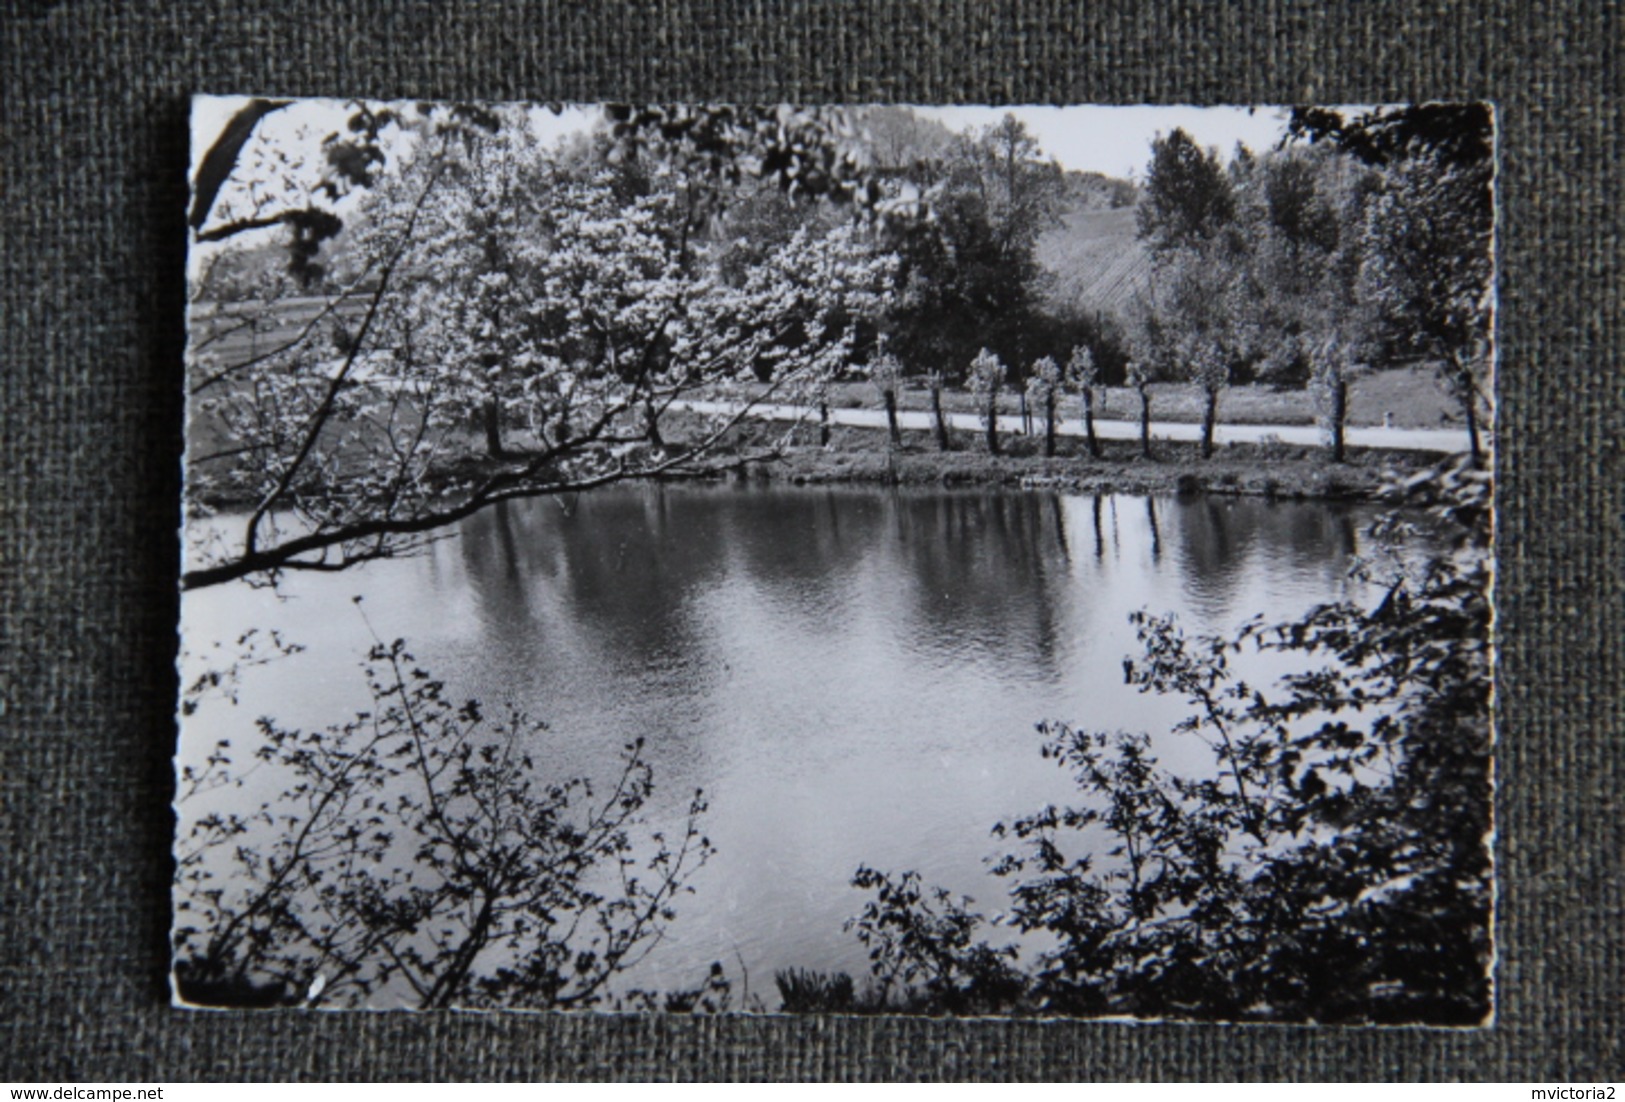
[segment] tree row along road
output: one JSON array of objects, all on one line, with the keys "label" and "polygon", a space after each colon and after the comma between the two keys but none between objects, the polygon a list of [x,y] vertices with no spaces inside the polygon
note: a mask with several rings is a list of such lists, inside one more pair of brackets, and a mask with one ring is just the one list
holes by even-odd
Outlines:
[{"label": "tree row along road", "polygon": [[[1410,429],[1375,427],[1347,427],[1344,434],[1350,447],[1452,454],[1469,450],[1469,437],[1465,429]],[[1215,427],[1216,444],[1278,442],[1296,446],[1323,446],[1326,438],[1319,426],[1220,424]],[[817,410],[796,405],[767,403],[755,406],[750,415],[760,419],[780,421],[817,420]],[[881,429],[888,427],[883,410],[830,408],[830,419],[836,424]],[[1194,442],[1201,440],[1201,424],[1152,421],[1150,428],[1152,439]],[[1140,426],[1137,421],[1095,419],[1095,432],[1100,439],[1139,440]],[[701,414],[732,415],[742,409],[742,403],[701,400],[680,400],[671,407]],[[932,427],[932,415],[927,411],[899,411],[897,415],[901,429],[926,431]],[[966,432],[982,432],[982,424],[979,413],[945,413],[950,428]],[[1057,435],[1079,437],[1085,434],[1080,418],[1070,417],[1056,424]],[[1023,430],[1021,416],[1001,413],[998,423],[1000,433],[1015,435]],[[1033,417],[1034,434],[1043,433],[1042,417]]]}]

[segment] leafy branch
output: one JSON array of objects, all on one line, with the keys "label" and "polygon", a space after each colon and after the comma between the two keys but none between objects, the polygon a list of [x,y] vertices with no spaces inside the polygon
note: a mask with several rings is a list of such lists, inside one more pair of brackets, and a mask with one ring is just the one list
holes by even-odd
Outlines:
[{"label": "leafy branch", "polygon": [[187,830],[177,856],[176,992],[186,1001],[232,1005],[304,1002],[314,1005],[359,1005],[383,997],[424,1008],[459,1006],[586,1007],[603,1001],[610,981],[640,961],[659,943],[693,874],[713,852],[700,827],[707,801],[696,791],[675,834],[645,828],[644,811],[655,789],[642,738],[627,744],[619,771],[601,795],[586,778],[549,779],[530,755],[544,727],[516,713],[492,722],[475,700],[455,704],[398,640],[373,646],[366,667],[372,706],[343,725],[307,732],[260,720],[257,785],[282,788],[252,813],[237,813],[214,792],[241,793],[244,770],[223,741],[179,800]]}]

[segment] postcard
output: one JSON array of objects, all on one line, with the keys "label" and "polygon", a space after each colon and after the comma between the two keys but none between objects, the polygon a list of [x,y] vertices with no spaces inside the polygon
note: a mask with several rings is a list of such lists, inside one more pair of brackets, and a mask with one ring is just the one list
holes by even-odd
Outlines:
[{"label": "postcard", "polygon": [[173,945],[173,999],[183,1007],[923,1015],[1469,1027],[1493,1017],[1491,458],[1494,446],[1494,114],[1490,106],[994,107],[428,103],[213,97],[193,101]]}]

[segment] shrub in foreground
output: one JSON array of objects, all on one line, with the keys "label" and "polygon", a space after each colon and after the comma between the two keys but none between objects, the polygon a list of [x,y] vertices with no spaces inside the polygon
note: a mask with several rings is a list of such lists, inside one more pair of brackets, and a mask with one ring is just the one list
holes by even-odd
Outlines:
[{"label": "shrub in foreground", "polygon": [[[1163,768],[1150,735],[1042,724],[1043,754],[1073,776],[1081,799],[999,823],[994,834],[1016,844],[993,868],[1007,884],[1008,911],[991,920],[907,873],[894,877],[865,867],[853,882],[872,896],[852,927],[869,950],[873,977],[890,1009],[903,1012],[1110,1015],[1230,1020],[1477,1024],[1490,1014],[1490,730],[1489,481],[1469,466],[1445,465],[1389,488],[1391,501],[1430,509],[1434,554],[1400,559],[1374,601],[1322,604],[1289,624],[1248,623],[1230,638],[1185,635],[1172,616],[1135,615],[1142,654],[1125,662],[1125,676],[1143,692],[1180,696],[1192,709],[1172,735],[1204,742],[1212,767],[1190,776]],[[1297,669],[1269,688],[1251,685],[1237,673],[1237,656],[1255,649],[1291,655]],[[1390,542],[1416,534],[1412,514],[1394,513],[1379,527]],[[1029,936],[1001,947],[986,940],[991,923]]]}]

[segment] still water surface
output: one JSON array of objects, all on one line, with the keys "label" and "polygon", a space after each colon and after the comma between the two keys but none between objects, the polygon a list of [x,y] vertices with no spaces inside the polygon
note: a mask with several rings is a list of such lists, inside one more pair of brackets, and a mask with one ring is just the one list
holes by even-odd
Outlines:
[{"label": "still water surface", "polygon": [[[1094,729],[1164,731],[1186,711],[1178,702],[1145,697],[1123,684],[1122,659],[1136,650],[1130,611],[1176,611],[1188,630],[1228,631],[1255,613],[1279,620],[1360,590],[1349,574],[1373,513],[1360,507],[1213,497],[1173,498],[737,486],[638,486],[602,490],[576,500],[515,503],[476,516],[422,555],[337,574],[294,576],[276,592],[235,584],[186,595],[183,631],[193,653],[254,627],[275,629],[308,649],[247,675],[236,707],[219,704],[186,722],[181,756],[196,761],[217,737],[252,738],[252,717],[271,714],[285,725],[328,726],[368,705],[359,664],[372,636],[350,598],[361,594],[372,626],[383,638],[402,637],[455,697],[514,704],[550,725],[533,756],[559,774],[608,779],[626,740],[645,736],[658,790],[649,818],[675,829],[691,790],[703,787],[711,804],[705,828],[719,852],[697,876],[664,943],[629,978],[629,986],[696,986],[714,959],[772,1009],[774,970],[794,966],[865,973],[863,950],[841,926],[865,901],[847,882],[860,863],[922,876],[997,910],[1001,883],[986,873],[994,822],[1074,795],[1065,775],[1039,757],[1035,723],[1051,717]],[[1157,745],[1167,765],[1202,770],[1204,749],[1164,736]]]}]

